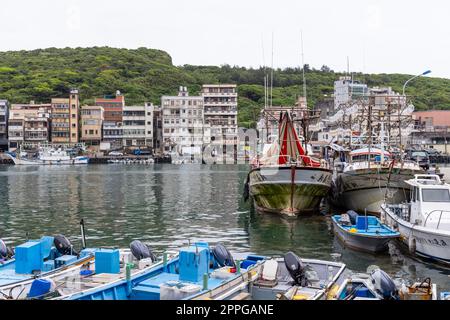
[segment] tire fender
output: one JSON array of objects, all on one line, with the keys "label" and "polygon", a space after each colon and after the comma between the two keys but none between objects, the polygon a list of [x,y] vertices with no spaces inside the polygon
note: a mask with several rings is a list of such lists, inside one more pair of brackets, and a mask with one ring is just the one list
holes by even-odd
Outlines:
[{"label": "tire fender", "polygon": [[410,236],[408,240],[408,248],[410,253],[414,254],[416,250],[416,239],[412,236]]}]

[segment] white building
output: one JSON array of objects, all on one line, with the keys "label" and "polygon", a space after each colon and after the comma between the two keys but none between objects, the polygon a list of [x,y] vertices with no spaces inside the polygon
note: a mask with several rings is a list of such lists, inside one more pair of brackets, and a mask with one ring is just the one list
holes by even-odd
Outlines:
[{"label": "white building", "polygon": [[204,118],[205,124],[209,124],[211,128],[211,134],[212,144],[215,141],[221,141],[225,144],[236,144],[236,140],[238,136],[238,130],[237,115],[238,101],[237,86],[234,84],[217,84],[215,85],[203,85],[201,94],[204,100]]},{"label": "white building", "polygon": [[335,111],[346,105],[351,101],[359,98],[363,99],[367,96],[368,92],[368,88],[366,84],[363,84],[353,80],[352,77],[346,76],[342,76],[338,80],[334,82],[334,97]]},{"label": "white building", "polygon": [[163,151],[167,153],[172,152],[176,152],[180,154],[201,154],[203,145],[204,130],[203,96],[190,96],[186,87],[180,87],[179,92],[177,96],[164,96],[161,98],[162,118],[162,145]]},{"label": "white building", "polygon": [[143,147],[153,148],[153,113],[155,107],[151,104],[146,104],[143,106],[123,106],[122,121],[122,129],[123,147],[136,147],[145,148]]},{"label": "white building", "polygon": [[0,151],[4,150],[3,151],[8,149],[8,108],[9,110],[8,101],[6,100],[0,100]]}]

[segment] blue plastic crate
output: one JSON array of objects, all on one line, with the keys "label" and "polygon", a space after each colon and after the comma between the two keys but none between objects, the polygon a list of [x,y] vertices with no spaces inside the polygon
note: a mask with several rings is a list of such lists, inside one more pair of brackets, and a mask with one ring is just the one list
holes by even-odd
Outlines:
[{"label": "blue plastic crate", "polygon": [[181,249],[179,255],[179,277],[181,281],[196,282],[200,282],[202,279],[204,274],[208,273],[209,267],[209,249],[204,246],[192,246],[190,247]]},{"label": "blue plastic crate", "polygon": [[48,261],[44,261],[42,270],[43,272],[47,272],[52,271],[55,267],[55,261],[53,260],[46,260]]},{"label": "blue plastic crate", "polygon": [[15,272],[19,274],[30,274],[36,270],[42,270],[43,261],[42,256],[41,247],[41,243],[38,241],[29,241],[20,245],[15,248]]},{"label": "blue plastic crate", "polygon": [[82,258],[90,255],[93,256],[95,255],[95,252],[99,249],[95,248],[86,248],[82,250],[81,250],[80,254],[80,258]]},{"label": "blue plastic crate", "polygon": [[64,265],[68,265],[76,261],[77,260],[77,256],[69,255],[64,255],[55,259],[55,268],[58,268]]},{"label": "blue plastic crate", "polygon": [[97,274],[104,273],[109,273],[114,274],[120,272],[120,255],[118,249],[98,249],[95,253],[95,271]]}]

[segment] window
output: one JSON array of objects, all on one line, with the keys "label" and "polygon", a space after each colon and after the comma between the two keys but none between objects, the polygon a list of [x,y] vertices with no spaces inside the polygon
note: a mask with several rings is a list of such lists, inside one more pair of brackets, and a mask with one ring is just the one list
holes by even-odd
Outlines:
[{"label": "window", "polygon": [[422,200],[425,202],[450,202],[450,193],[448,189],[423,189],[422,192]]}]

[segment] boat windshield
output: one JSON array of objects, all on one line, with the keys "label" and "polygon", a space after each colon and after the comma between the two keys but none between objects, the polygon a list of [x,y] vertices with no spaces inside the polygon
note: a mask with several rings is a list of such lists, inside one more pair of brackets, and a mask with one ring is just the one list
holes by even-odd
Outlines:
[{"label": "boat windshield", "polygon": [[422,201],[427,202],[450,202],[450,193],[448,189],[423,189],[422,192]]},{"label": "boat windshield", "polygon": [[[363,162],[368,161],[368,154],[364,154],[360,155],[356,155],[352,157],[352,161],[355,162]],[[379,162],[381,161],[381,155],[379,154],[371,154],[370,157],[370,161]],[[389,157],[385,155],[384,158],[385,161],[389,161]]]},{"label": "boat windshield", "polygon": [[412,152],[412,157],[421,157],[426,158],[428,156],[426,152],[420,151],[416,152]]}]

